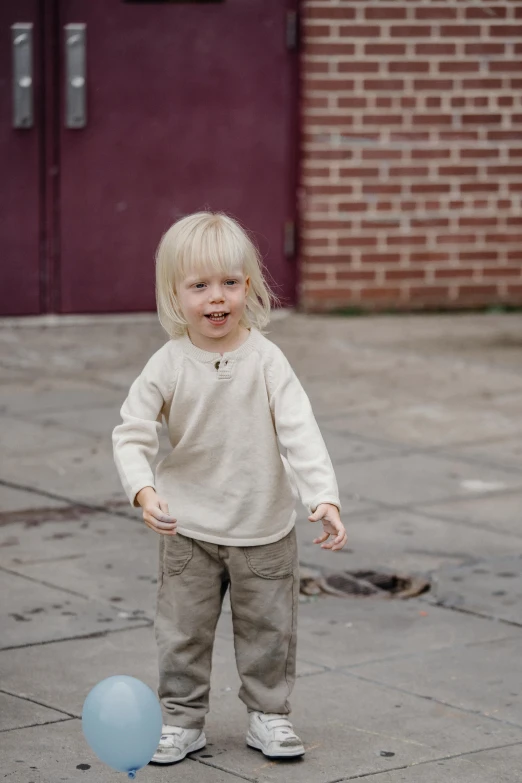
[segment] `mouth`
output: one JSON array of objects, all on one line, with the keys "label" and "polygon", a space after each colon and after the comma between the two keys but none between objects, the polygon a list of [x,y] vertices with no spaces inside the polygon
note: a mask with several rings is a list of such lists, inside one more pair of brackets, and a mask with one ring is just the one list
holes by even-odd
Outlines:
[{"label": "mouth", "polygon": [[205,317],[212,323],[216,325],[220,325],[224,324],[227,320],[229,313],[223,311],[219,313],[210,314],[206,314]]}]

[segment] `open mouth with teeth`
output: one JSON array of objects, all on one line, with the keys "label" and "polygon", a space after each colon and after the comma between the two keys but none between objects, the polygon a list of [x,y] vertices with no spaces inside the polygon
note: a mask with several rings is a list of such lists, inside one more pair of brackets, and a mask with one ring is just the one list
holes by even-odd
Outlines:
[{"label": "open mouth with teeth", "polygon": [[218,324],[224,324],[227,319],[229,312],[221,312],[219,313],[215,313],[206,315],[207,319],[213,323]]}]

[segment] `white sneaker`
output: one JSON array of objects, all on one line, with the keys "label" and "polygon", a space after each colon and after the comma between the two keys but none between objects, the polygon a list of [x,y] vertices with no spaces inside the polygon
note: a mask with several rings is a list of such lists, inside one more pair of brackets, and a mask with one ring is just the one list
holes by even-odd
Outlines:
[{"label": "white sneaker", "polygon": [[266,714],[255,711],[250,713],[250,723],[247,738],[247,745],[260,751],[268,757],[290,757],[303,755],[306,751],[300,739],[295,733],[291,723],[286,715],[276,714]]},{"label": "white sneaker", "polygon": [[178,727],[167,725],[162,725],[162,733],[157,750],[151,760],[151,763],[164,764],[170,764],[178,762],[182,760],[189,754],[203,748],[206,744],[206,738],[203,730],[197,729],[185,729]]}]

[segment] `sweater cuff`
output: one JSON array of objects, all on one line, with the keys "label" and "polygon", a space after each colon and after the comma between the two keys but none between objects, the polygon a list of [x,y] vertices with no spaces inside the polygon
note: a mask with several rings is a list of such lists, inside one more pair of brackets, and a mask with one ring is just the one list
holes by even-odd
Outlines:
[{"label": "sweater cuff", "polygon": [[311,514],[315,513],[316,508],[323,503],[328,503],[334,505],[338,508],[340,514],[341,513],[342,507],[339,498],[335,497],[322,497],[319,501],[314,500],[308,507],[308,509]]}]

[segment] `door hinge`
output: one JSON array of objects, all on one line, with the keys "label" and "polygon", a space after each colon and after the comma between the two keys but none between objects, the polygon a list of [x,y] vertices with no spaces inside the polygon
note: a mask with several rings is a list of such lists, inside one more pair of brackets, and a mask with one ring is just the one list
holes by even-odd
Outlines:
[{"label": "door hinge", "polygon": [[296,226],[295,221],[291,220],[287,220],[284,225],[284,253],[286,257],[291,257],[295,255],[296,249]]},{"label": "door hinge", "polygon": [[286,45],[289,50],[294,50],[298,48],[299,40],[299,19],[297,11],[292,11],[288,10],[286,16]]}]

